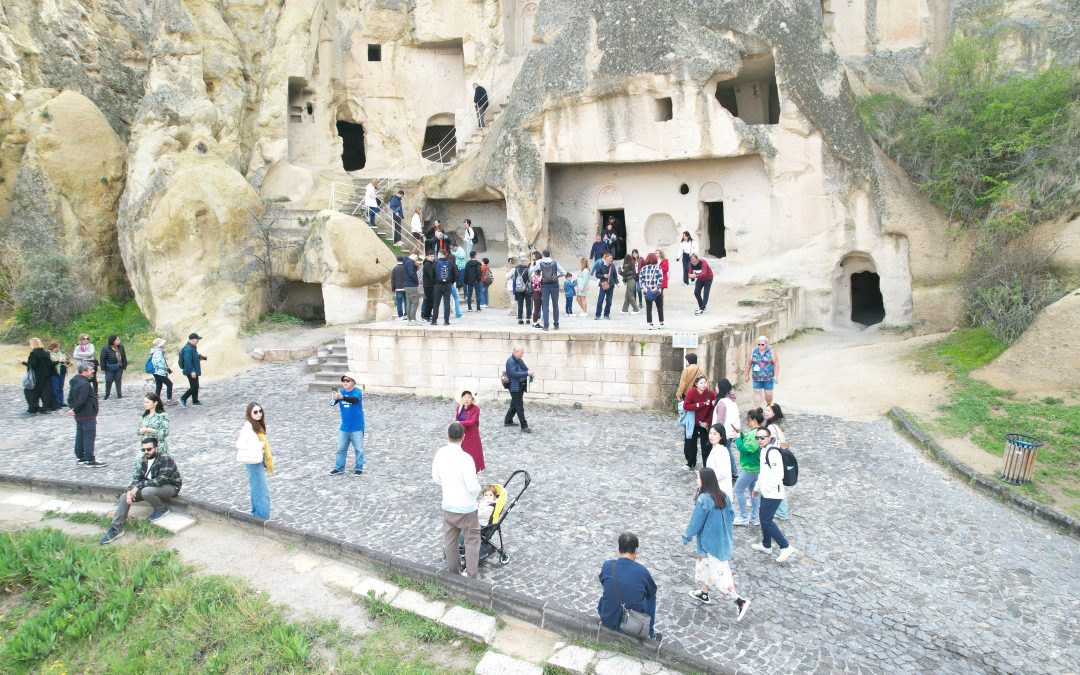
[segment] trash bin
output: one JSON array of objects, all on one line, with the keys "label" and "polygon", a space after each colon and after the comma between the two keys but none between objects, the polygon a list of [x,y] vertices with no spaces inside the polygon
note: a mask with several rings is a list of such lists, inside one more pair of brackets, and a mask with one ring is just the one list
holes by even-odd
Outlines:
[{"label": "trash bin", "polygon": [[1038,448],[1043,445],[1043,441],[1027,435],[1009,432],[1006,436],[1006,443],[1000,479],[1017,486],[1030,481],[1033,471]]}]

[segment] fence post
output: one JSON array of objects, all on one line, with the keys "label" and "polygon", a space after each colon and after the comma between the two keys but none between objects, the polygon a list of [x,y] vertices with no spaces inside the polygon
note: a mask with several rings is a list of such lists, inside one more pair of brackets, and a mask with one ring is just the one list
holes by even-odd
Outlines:
[{"label": "fence post", "polygon": [[335,210],[335,189],[336,183],[331,181],[331,186],[329,204],[329,210]]}]

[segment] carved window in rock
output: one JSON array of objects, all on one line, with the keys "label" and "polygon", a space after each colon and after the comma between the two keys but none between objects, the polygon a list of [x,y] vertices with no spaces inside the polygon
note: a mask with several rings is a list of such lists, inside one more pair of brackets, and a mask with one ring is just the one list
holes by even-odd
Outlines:
[{"label": "carved window in rock", "polygon": [[732,115],[751,125],[765,124],[770,125],[779,123],[780,108],[779,93],[776,80],[774,63],[771,56],[749,56],[744,59],[736,76],[722,79],[716,82],[714,96],[719,105],[725,109]]},{"label": "carved window in rock", "polygon": [[366,165],[366,150],[364,129],[362,125],[342,120],[337,120],[336,125],[337,131],[342,140],[342,164],[345,171],[353,171],[363,169]]},{"label": "carved window in rock", "polygon": [[654,111],[654,120],[660,122],[673,120],[673,105],[671,96],[654,99],[655,110]]},{"label": "carved window in rock", "polygon": [[425,130],[425,135],[421,153],[422,157],[427,160],[444,164],[453,161],[457,155],[457,145],[455,119],[454,115],[450,113],[442,113],[429,118]]}]

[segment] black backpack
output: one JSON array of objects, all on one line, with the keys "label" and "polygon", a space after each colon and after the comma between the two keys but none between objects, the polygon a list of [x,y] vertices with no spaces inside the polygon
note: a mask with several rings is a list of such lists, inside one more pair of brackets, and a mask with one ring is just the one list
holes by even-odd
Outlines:
[{"label": "black backpack", "polygon": [[[783,477],[782,482],[784,486],[789,487],[796,485],[798,478],[799,469],[797,460],[793,452],[788,448],[782,448],[778,446],[772,446],[780,452],[782,458],[783,468]],[[771,468],[772,464],[768,460],[769,453],[766,451],[766,462]]]},{"label": "black backpack", "polygon": [[449,260],[441,259],[435,262],[434,275],[437,282],[442,283],[446,283],[450,281],[451,273]]},{"label": "black backpack", "polygon": [[182,373],[183,372],[184,366],[184,354],[187,348],[186,344],[179,352],[177,359],[178,367]]},{"label": "black backpack", "polygon": [[558,279],[558,272],[557,263],[553,262],[540,263],[541,275],[541,283],[546,284],[557,283]]}]

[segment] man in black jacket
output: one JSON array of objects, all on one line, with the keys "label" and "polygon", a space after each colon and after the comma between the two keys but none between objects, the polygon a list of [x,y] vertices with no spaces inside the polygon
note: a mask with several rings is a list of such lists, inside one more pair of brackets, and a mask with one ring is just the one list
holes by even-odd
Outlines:
[{"label": "man in black jacket", "polygon": [[430,321],[431,317],[434,292],[434,251],[426,253],[422,269],[422,281],[424,297],[421,309],[421,317],[423,321]]},{"label": "man in black jacket", "polygon": [[529,380],[534,374],[523,361],[524,347],[516,344],[511,355],[507,360],[505,368],[509,381],[508,387],[511,398],[510,405],[504,418],[504,426],[514,426],[514,417],[517,416],[522,432],[532,433],[524,414],[523,396],[527,389]]},{"label": "man in black jacket", "polygon": [[431,325],[437,325],[440,303],[443,309],[443,324],[448,327],[451,304],[451,290],[458,276],[458,270],[452,258],[448,257],[443,251],[439,250],[432,269],[434,283],[433,298],[431,312]]},{"label": "man in black jacket", "polygon": [[146,501],[154,509],[147,520],[154,522],[171,512],[166,503],[178,494],[182,486],[182,480],[178,469],[171,455],[158,453],[158,440],[154,437],[146,437],[141,440],[142,457],[127,491],[119,498],[117,508],[109,528],[100,541],[101,544],[107,544],[122,536],[130,506],[139,501]]},{"label": "man in black jacket", "polygon": [[95,460],[96,420],[98,413],[98,403],[97,393],[89,379],[95,377],[94,366],[88,362],[80,362],[77,374],[69,381],[68,408],[67,415],[75,418],[76,430],[74,449],[78,465],[93,468],[101,468],[107,464]]},{"label": "man in black jacket", "polygon": [[401,320],[405,319],[407,315],[406,309],[406,296],[404,288],[405,279],[404,256],[398,256],[395,265],[391,270],[391,278],[392,290],[395,294],[395,304],[397,319]]},{"label": "man in black jacket", "polygon": [[464,272],[464,281],[467,306],[467,311],[472,311],[472,302],[475,294],[477,302],[476,312],[481,312],[480,301],[480,289],[482,281],[481,263],[477,259],[477,255],[476,251],[470,251],[470,259],[466,262]]},{"label": "man in black jacket", "polygon": [[602,312],[605,319],[610,319],[610,311],[615,288],[618,284],[618,270],[615,268],[611,251],[604,251],[602,262],[594,267],[594,275],[597,279],[599,288],[595,313],[595,319],[599,320]]},{"label": "man in black jacket", "polygon": [[488,95],[485,88],[475,82],[473,83],[474,93],[474,104],[478,121],[478,128],[485,128],[485,115],[489,102]]}]

